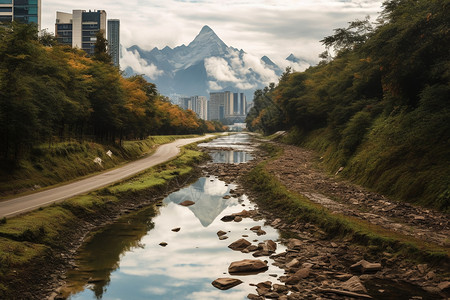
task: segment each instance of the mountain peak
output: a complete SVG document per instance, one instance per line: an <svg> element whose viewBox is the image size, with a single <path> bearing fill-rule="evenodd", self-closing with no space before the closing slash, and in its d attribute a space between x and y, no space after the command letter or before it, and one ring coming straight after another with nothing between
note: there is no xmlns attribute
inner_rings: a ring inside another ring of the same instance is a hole
<svg viewBox="0 0 450 300"><path fill-rule="evenodd" d="M209 45L217 45L221 48L227 48L227 46L216 34L209 26L205 25L201 30L200 32L191 43L190 43L188 47L204 46Z"/></svg>
<svg viewBox="0 0 450 300"><path fill-rule="evenodd" d="M199 35L211 33L211 32L214 33L214 31L207 25L203 26L203 27L200 32Z"/></svg>

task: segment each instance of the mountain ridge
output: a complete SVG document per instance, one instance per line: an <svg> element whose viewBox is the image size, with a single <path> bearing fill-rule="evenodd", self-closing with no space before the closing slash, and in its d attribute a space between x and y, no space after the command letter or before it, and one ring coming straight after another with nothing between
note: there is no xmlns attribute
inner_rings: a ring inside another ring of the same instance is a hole
<svg viewBox="0 0 450 300"><path fill-rule="evenodd" d="M126 49L127 55L133 55L140 64L156 67L158 71L157 76L150 76L144 73L148 80L155 83L160 93L166 95L175 94L208 96L210 92L222 91L224 87L233 87L232 92L244 92L250 101L255 89L260 89L277 80L284 70L265 55L260 58L254 56L242 50L227 45L209 26L205 25L195 37L187 46L183 44L174 48L167 46L161 49L155 47L149 51L143 49L136 44ZM125 64L125 74L132 75L139 73L132 66ZM291 54L286 62L296 63L300 60Z"/></svg>

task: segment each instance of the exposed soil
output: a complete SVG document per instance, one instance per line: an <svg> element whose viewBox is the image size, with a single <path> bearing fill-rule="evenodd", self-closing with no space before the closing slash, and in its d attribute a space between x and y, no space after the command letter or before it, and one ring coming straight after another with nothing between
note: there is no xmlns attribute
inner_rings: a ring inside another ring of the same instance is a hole
<svg viewBox="0 0 450 300"><path fill-rule="evenodd" d="M371 191L333 176L328 175L325 171L316 166L319 159L312 151L298 147L286 145L280 145L284 150L282 155L277 159L269 163L267 169L272 174L289 189L305 196L312 201L320 204L334 213L338 213L362 219L385 228L429 242L435 243L441 246L450 247L450 220L449 216L433 210L411 205L407 203L394 201L380 194Z"/></svg>

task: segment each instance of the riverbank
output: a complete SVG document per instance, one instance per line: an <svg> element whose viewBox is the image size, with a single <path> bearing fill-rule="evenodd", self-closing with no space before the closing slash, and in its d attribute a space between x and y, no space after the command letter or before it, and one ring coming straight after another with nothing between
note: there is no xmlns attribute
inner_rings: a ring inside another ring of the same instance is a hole
<svg viewBox="0 0 450 300"><path fill-rule="evenodd" d="M419 235L412 237L404 234L393 226L389 229L351 214L345 214L317 201L312 201L305 196L316 195L312 199L329 199L317 196L318 190L311 187L321 187L320 191L342 191L344 183L339 184L327 177L325 172L314 166L315 161L310 161L311 155L298 154L301 148L291 150L290 146L267 144L265 148L273 157L267 161L259 164L241 179L242 184L251 191L255 202L259 204L261 214L275 227L284 231L288 237L298 239L299 245L296 250L291 247L286 253L276 257L277 263L286 270L286 277L282 279L293 295L291 299L299 299L303 297L314 299L325 296L342 297L349 288L349 279L357 283L353 292L367 294L367 291L377 299L389 299L394 291L409 290L416 299L440 299L448 296L449 290L449 250L444 241L440 240L438 234L432 235L421 240ZM365 272L363 267L350 267L364 260L374 263L378 269L374 272ZM359 193L366 197L371 196L370 192L359 188ZM436 245L434 236L445 245ZM431 230L437 226L445 228L445 224L436 223ZM252 299L263 299L260 295L252 295ZM395 212L401 209L400 203L396 206ZM447 220L437 216L430 221L438 219ZM338 198L338 194L333 194L334 199ZM415 224L413 219L408 226ZM423 230L428 227L424 224ZM269 288L268 292L274 291Z"/></svg>
<svg viewBox="0 0 450 300"><path fill-rule="evenodd" d="M161 200L164 195L183 186L198 176L198 170L196 166L207 157L204 153L197 151L194 146L186 146L179 157L169 162L152 168L123 182L115 184L109 187L64 201L19 217L10 218L0 225L0 297L6 299L42 299L48 297L56 288L60 286L66 269L71 263L74 254L88 232L133 211Z"/></svg>

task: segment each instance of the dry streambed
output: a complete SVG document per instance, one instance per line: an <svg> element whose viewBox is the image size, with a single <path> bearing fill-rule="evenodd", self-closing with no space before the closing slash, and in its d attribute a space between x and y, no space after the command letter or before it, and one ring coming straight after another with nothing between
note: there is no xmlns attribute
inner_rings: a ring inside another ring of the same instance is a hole
<svg viewBox="0 0 450 300"><path fill-rule="evenodd" d="M289 236L293 238L283 238L276 242L269 240L255 244L245 239L231 241L229 248L249 254L248 259L231 263L227 272L231 275L236 275L235 266L243 266L242 273L262 272L270 257L274 265L285 270L285 275L277 277L273 276L273 280L254 283L255 292L248 295L248 299L345 299L349 298L372 299L444 299L449 297L450 283L444 269L426 264L418 264L393 255L387 252L380 254L372 254L368 248L360 247L343 240L331 240L317 227L308 223L300 223L291 224L285 223L281 216L276 216L269 212L256 209L251 211L246 211L228 216L223 221L238 221L242 218L266 219L268 224L282 231L284 236ZM299 154L294 151L270 164L269 169L290 188L303 187L302 192L307 195L306 188L310 194L317 195L319 185L322 190L343 190L335 181L327 182L325 175L312 167L312 163L306 160L298 162L294 158ZM203 167L205 173L217 176L226 182L236 182L263 158L261 152L252 154L256 159L246 164L210 164ZM226 290L242 283L231 276L218 279L212 283L217 288ZM346 191L351 195L361 195L362 199L370 198L373 193L360 190ZM446 225L446 219L437 216L432 222L436 226ZM277 243L287 245L287 250L275 255ZM389 209L395 211L409 206L395 203L395 209ZM417 217L410 220L409 224L415 224L423 218ZM389 201L381 196L376 196L372 201ZM332 201L330 205L340 206L338 202ZM440 240L439 233L431 235ZM243 189L238 189L236 193L243 193ZM300 172L299 164L304 164ZM297 182L308 183L303 186ZM219 238L225 236L218 232ZM264 195L253 195L257 198ZM251 228L257 231L261 228ZM257 269L252 269L255 264ZM415 209L412 213L418 213ZM321 203L326 207L326 203Z"/></svg>

